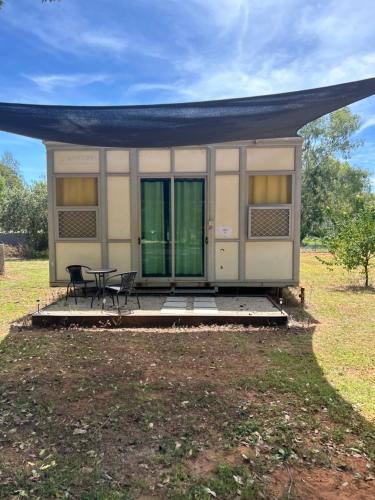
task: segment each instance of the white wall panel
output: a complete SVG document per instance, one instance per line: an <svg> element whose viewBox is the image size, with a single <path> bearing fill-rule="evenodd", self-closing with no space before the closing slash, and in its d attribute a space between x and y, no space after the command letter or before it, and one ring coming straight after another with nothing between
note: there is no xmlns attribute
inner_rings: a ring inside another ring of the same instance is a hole
<svg viewBox="0 0 375 500"><path fill-rule="evenodd" d="M257 242L246 242L246 279L251 280L291 280L293 272L293 242L289 241L261 241Z"/></svg>
<svg viewBox="0 0 375 500"><path fill-rule="evenodd" d="M247 148L247 158L246 162L247 166L247 170L252 171L290 170L294 170L295 160L295 149L292 147L255 147L251 148Z"/></svg>
<svg viewBox="0 0 375 500"><path fill-rule="evenodd" d="M130 182L128 176L108 176L107 181L108 218L108 239L130 239Z"/></svg>
<svg viewBox="0 0 375 500"><path fill-rule="evenodd" d="M107 172L112 173L124 173L129 172L129 150L108 150L106 154L107 158Z"/></svg>
<svg viewBox="0 0 375 500"><path fill-rule="evenodd" d="M131 271L131 243L108 243L108 256L109 266L117 269L118 273Z"/></svg>
<svg viewBox="0 0 375 500"><path fill-rule="evenodd" d="M93 173L99 172L99 152L96 150L73 150L69 151L66 150L62 151L54 151L54 169L55 173Z"/></svg>
<svg viewBox="0 0 375 500"><path fill-rule="evenodd" d="M222 280L238 280L238 266L239 262L238 249L238 242L216 242L215 247L215 279L219 281Z"/></svg>
<svg viewBox="0 0 375 500"><path fill-rule="evenodd" d="M144 173L148 173L169 172L171 169L171 159L170 150L143 150L138 150L138 167L140 172Z"/></svg>
<svg viewBox="0 0 375 500"><path fill-rule="evenodd" d="M76 264L83 265L93 268L101 267L101 243L67 242L58 242L56 245L56 274L57 280L68 280L69 276L66 270L67 266ZM94 279L93 275L88 275L84 274L85 278L90 280Z"/></svg>
<svg viewBox="0 0 375 500"><path fill-rule="evenodd" d="M215 230L216 238L238 238L239 200L239 175L216 175L216 182L215 207Z"/></svg>
<svg viewBox="0 0 375 500"><path fill-rule="evenodd" d="M174 153L174 157L175 169L176 172L205 172L207 168L207 151L203 147L198 149L176 149Z"/></svg>
<svg viewBox="0 0 375 500"><path fill-rule="evenodd" d="M227 148L219 149L219 148L215 150L216 159L215 159L216 171L239 171L239 148Z"/></svg>

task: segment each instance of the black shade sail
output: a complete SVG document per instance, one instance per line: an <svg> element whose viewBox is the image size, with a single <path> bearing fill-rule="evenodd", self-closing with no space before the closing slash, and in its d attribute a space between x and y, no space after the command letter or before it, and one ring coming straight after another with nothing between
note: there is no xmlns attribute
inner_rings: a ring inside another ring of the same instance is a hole
<svg viewBox="0 0 375 500"><path fill-rule="evenodd" d="M309 122L323 115L362 99L375 94L375 77L365 80L301 91L255 97L175 104L124 106L61 106L0 103L0 130L44 140L91 146L110 147L163 147L197 145L224 142L257 139L291 137L296 136L299 129Z"/></svg>

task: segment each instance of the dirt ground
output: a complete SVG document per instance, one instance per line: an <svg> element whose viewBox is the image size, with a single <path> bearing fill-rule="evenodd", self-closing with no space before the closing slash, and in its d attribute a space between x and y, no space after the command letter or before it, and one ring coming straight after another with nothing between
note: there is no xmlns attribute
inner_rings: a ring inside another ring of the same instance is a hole
<svg viewBox="0 0 375 500"><path fill-rule="evenodd" d="M1 359L0 434L0 498L175 498L197 499L222 498L342 498L375 499L374 463L371 458L374 428L352 410L326 382L314 358L311 347L311 333L308 328L297 330L227 328L165 330L101 330L13 331L0 346ZM277 357L281 352L288 356L304 356L306 363L289 377L285 376L283 364ZM310 379L317 387L316 391L302 389ZM280 380L290 382L280 387Z"/></svg>

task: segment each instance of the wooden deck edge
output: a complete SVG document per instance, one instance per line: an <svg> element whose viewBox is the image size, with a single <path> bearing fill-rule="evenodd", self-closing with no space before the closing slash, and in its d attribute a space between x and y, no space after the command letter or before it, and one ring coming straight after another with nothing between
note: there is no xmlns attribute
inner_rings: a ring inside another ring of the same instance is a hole
<svg viewBox="0 0 375 500"><path fill-rule="evenodd" d="M72 326L91 327L113 328L124 327L162 327L185 326L214 325L220 325L237 324L245 326L279 326L287 324L288 318L286 314L278 316L207 316L200 315L194 316L167 316L163 315L145 316L135 316L130 315L122 316L108 316L104 318L96 316L77 316L55 315L48 315L34 314L32 317L32 325L38 327L44 328L53 326L68 327Z"/></svg>

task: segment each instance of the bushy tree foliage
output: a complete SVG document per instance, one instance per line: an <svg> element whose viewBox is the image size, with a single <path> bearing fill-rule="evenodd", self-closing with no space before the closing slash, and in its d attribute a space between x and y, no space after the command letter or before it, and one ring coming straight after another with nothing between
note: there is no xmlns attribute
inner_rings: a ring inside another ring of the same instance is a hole
<svg viewBox="0 0 375 500"><path fill-rule="evenodd" d="M25 226L28 238L29 247L37 254L44 251L48 248L48 233L47 190L47 186L45 181L39 181L32 184L27 191L27 207L28 207Z"/></svg>
<svg viewBox="0 0 375 500"><path fill-rule="evenodd" d="M0 160L0 178L2 182L3 187L15 188L23 186L23 180L19 170L19 163L13 156L10 152L4 152Z"/></svg>
<svg viewBox="0 0 375 500"><path fill-rule="evenodd" d="M2 158L0 165L0 230L7 232L18 232L27 235L28 253L33 256L45 251L48 247L48 227L47 204L47 187L45 181L39 181L29 185L25 184L18 170L18 164L11 154L7 153Z"/></svg>
<svg viewBox="0 0 375 500"><path fill-rule="evenodd" d="M331 260L319 258L320 261L329 266L336 265L342 266L349 271L359 268L364 275L365 287L369 287L369 270L374 265L375 251L375 202L372 196L364 199L358 200L359 207L354 214L345 212L344 213L332 215L331 226L327 232L325 239L326 244L329 251L333 256Z"/></svg>
<svg viewBox="0 0 375 500"><path fill-rule="evenodd" d="M300 132L304 139L302 162L302 202L301 225L301 239L307 236L323 237L333 211L349 213L356 210L356 201L358 196L370 191L369 177L366 171L351 166L348 160L352 154L363 142L354 137L360 126L359 116L353 114L348 108L342 108L305 126Z"/></svg>

